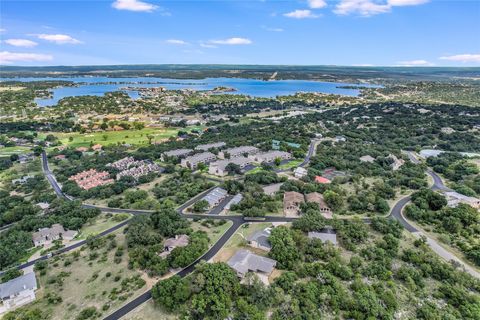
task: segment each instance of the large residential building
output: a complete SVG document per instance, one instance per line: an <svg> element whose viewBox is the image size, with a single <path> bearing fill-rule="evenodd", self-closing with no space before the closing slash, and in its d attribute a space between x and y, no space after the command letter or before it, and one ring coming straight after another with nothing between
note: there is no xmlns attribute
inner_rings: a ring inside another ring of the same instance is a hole
<svg viewBox="0 0 480 320"><path fill-rule="evenodd" d="M94 169L89 169L91 170L84 171L70 177L69 180L74 181L78 184L77 185L83 189L88 190L95 187L112 183L115 181L109 178L109 173L105 171L98 171Z"/></svg>
<svg viewBox="0 0 480 320"><path fill-rule="evenodd" d="M0 305L0 315L3 313L13 309L31 302L35 300L35 291L37 288L37 283L35 273L31 272L6 282L0 284L0 301L2 302Z"/></svg>
<svg viewBox="0 0 480 320"><path fill-rule="evenodd" d="M282 151L267 151L269 152L264 152L251 155L248 157L251 159L255 162L260 163L267 162L265 163L270 163L274 161L278 158L282 160L287 160L292 158L292 156L290 153Z"/></svg>
<svg viewBox="0 0 480 320"><path fill-rule="evenodd" d="M463 203L469 205L474 208L479 209L480 209L480 199L473 197L466 196L457 192L453 191L449 192L445 192L445 195L447 199L448 203L447 205L450 207L457 207L459 203Z"/></svg>
<svg viewBox="0 0 480 320"><path fill-rule="evenodd" d="M300 205L305 202L303 194L294 191L284 192L284 198L283 202L284 208L284 212L285 216L298 216L300 212Z"/></svg>
<svg viewBox="0 0 480 320"><path fill-rule="evenodd" d="M206 151L213 148L218 148L218 149L223 147L227 144L224 142L216 142L218 143L214 143L199 145L194 148L196 150Z"/></svg>
<svg viewBox="0 0 480 320"><path fill-rule="evenodd" d="M221 176L225 176L228 175L228 171L226 170L227 166L231 163L237 165L242 169L249 165L253 162L252 160L243 156L238 156L238 157L217 161L210 163L209 168L209 173L213 175Z"/></svg>
<svg viewBox="0 0 480 320"><path fill-rule="evenodd" d="M230 259L227 263L232 269L234 269L239 277L242 278L249 272L254 272L263 282L268 284L268 278L272 272L277 263L275 260L258 255L244 249L240 249Z"/></svg>
<svg viewBox="0 0 480 320"><path fill-rule="evenodd" d="M213 189L206 195L201 199L207 201L209 205L209 208L212 208L218 205L228 196L228 192L220 187L217 187Z"/></svg>
<svg viewBox="0 0 480 320"><path fill-rule="evenodd" d="M200 163L207 164L215 160L216 160L216 156L213 153L209 152L204 152L187 157L181 160L181 166L189 168L193 170L195 170Z"/></svg>
<svg viewBox="0 0 480 320"><path fill-rule="evenodd" d="M49 228L40 228L38 232L33 232L32 237L35 246L39 246L52 243L52 241L59 240L61 239L71 241L79 232L72 230L65 230L61 224L54 224Z"/></svg>
<svg viewBox="0 0 480 320"><path fill-rule="evenodd" d="M243 157L258 153L259 149L255 147L251 146L241 146L239 147L238 147L227 149L223 151L219 152L218 156L220 159L224 159L229 157L231 159L237 157L243 156Z"/></svg>
<svg viewBox="0 0 480 320"><path fill-rule="evenodd" d="M168 159L166 158L177 158L175 159L183 158L193 153L193 149L177 149L173 150L167 151L163 153L161 158L163 162L164 161Z"/></svg>
<svg viewBox="0 0 480 320"><path fill-rule="evenodd" d="M295 177L300 179L306 176L307 176L308 172L307 169L306 169L302 167L297 167L294 171L294 175Z"/></svg>

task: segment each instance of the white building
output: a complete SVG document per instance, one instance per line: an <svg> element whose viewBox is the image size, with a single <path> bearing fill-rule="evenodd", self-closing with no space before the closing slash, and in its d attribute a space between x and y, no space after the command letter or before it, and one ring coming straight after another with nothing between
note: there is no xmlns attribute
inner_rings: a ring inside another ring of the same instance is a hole
<svg viewBox="0 0 480 320"><path fill-rule="evenodd" d="M308 232L308 238L313 239L318 239L322 241L324 243L329 242L333 244L333 245L337 245L337 239L335 231L334 231L330 229L326 229L320 232Z"/></svg>
<svg viewBox="0 0 480 320"><path fill-rule="evenodd" d="M278 158L282 160L287 160L292 158L292 156L290 153L282 151L269 151L267 152L259 153L252 155L249 156L249 158L258 163L264 163L262 162L270 163L274 161Z"/></svg>
<svg viewBox="0 0 480 320"><path fill-rule="evenodd" d="M227 166L231 163L239 166L241 170L242 169L243 169L248 165L249 165L253 162L251 159L241 156L233 158L224 160L217 161L210 163L209 169L209 173L213 175L221 176L225 176L228 175L228 171L226 170Z"/></svg>
<svg viewBox="0 0 480 320"><path fill-rule="evenodd" d="M272 259L255 254L249 251L244 249L240 249L228 260L227 264L233 269L234 269L239 277L242 278L249 272L254 272L258 276L260 280L267 284L268 284L268 278L272 272L276 265L277 261Z"/></svg>
<svg viewBox="0 0 480 320"><path fill-rule="evenodd" d="M294 176L300 179L301 178L306 177L308 173L307 169L306 169L302 167L297 167L294 171Z"/></svg>
<svg viewBox="0 0 480 320"><path fill-rule="evenodd" d="M202 163L206 164L216 160L216 156L213 153L209 152L204 152L187 157L181 160L181 166L189 168L193 170L197 168L198 164Z"/></svg>
<svg viewBox="0 0 480 320"><path fill-rule="evenodd" d="M218 205L228 196L228 192L220 187L216 187L201 199L207 201L209 205L209 209L210 209L217 206Z"/></svg>
<svg viewBox="0 0 480 320"><path fill-rule="evenodd" d="M8 311L31 302L35 300L35 291L37 288L37 283L35 275L33 272L31 272L16 278L4 283L0 284L0 300L3 304L0 304L0 314Z"/></svg>
<svg viewBox="0 0 480 320"><path fill-rule="evenodd" d="M230 159L237 157L244 156L244 157L250 155L255 154L259 152L259 149L255 147L251 146L241 146L239 147L238 147L227 149L223 151L219 152L218 157L221 159L225 159L228 155Z"/></svg>
<svg viewBox="0 0 480 320"><path fill-rule="evenodd" d="M161 157L162 161L164 161L168 158L182 158L187 156L194 152L193 151L192 149L174 149L176 150L172 150L164 152Z"/></svg>

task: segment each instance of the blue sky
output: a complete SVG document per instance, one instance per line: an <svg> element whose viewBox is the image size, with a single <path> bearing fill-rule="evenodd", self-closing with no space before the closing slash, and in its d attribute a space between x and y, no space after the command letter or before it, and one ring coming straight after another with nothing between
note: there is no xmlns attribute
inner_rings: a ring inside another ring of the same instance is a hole
<svg viewBox="0 0 480 320"><path fill-rule="evenodd" d="M177 63L256 64L334 65L415 66L480 66L480 0L455 1L443 0L309 0L297 1L265 0L261 1L221 0L160 1L120 0L46 1L2 0L0 6L0 64L17 65L59 65Z"/></svg>

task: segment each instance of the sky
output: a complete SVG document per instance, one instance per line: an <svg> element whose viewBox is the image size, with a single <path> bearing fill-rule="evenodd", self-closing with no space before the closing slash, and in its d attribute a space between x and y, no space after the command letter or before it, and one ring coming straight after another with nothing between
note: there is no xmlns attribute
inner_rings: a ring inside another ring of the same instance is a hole
<svg viewBox="0 0 480 320"><path fill-rule="evenodd" d="M119 64L163 64L167 63L190 64L280 64L303 65L396 66L480 66L480 0L283 0L173 0L169 1L137 0L84 0L80 1L2 0L0 4L0 65L96 65Z"/></svg>

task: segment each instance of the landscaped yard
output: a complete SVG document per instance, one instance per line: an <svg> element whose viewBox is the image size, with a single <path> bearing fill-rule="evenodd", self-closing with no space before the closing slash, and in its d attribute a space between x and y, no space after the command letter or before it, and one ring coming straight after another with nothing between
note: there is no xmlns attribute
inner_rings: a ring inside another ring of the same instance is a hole
<svg viewBox="0 0 480 320"><path fill-rule="evenodd" d="M145 145L149 143L148 136L152 136L152 143L157 142L173 137L177 136L179 128L146 128L139 130L107 131L87 133L51 133L58 137L62 144L74 147L81 147L79 146L89 147L91 143L96 144L107 145L121 143L136 145ZM189 126L191 127L181 128L182 131L189 131L193 129L201 129L204 127L198 126Z"/></svg>
<svg viewBox="0 0 480 320"><path fill-rule="evenodd" d="M99 243L96 249L91 249L86 246L72 253L59 256L49 261L42 271L36 271L39 288L36 301L24 307L30 309L39 309L49 314L49 319L76 319L83 310L89 309L94 311L97 316L91 318L100 318L117 309L127 301L139 295L148 288L140 272L128 269L128 254L125 248L122 255L118 253L121 247L126 248L125 237L122 229L113 234L113 239L105 239L105 243Z"/></svg>
<svg viewBox="0 0 480 320"><path fill-rule="evenodd" d="M197 221L199 222L193 222L192 224L192 228L194 231L201 230L207 232L208 236L210 240L210 245L214 245L223 234L233 223L230 221L228 221L222 225L216 226L206 226L202 225L202 221Z"/></svg>
<svg viewBox="0 0 480 320"><path fill-rule="evenodd" d="M294 168L299 166L303 161L302 159L297 159L299 160L294 160L290 161L287 163L280 165L278 168L283 170L290 169Z"/></svg>
<svg viewBox="0 0 480 320"><path fill-rule="evenodd" d="M13 154L23 154L27 153L31 151L31 149L27 147L17 146L13 146L15 147L8 147L0 148L0 157L5 156L9 156Z"/></svg>

